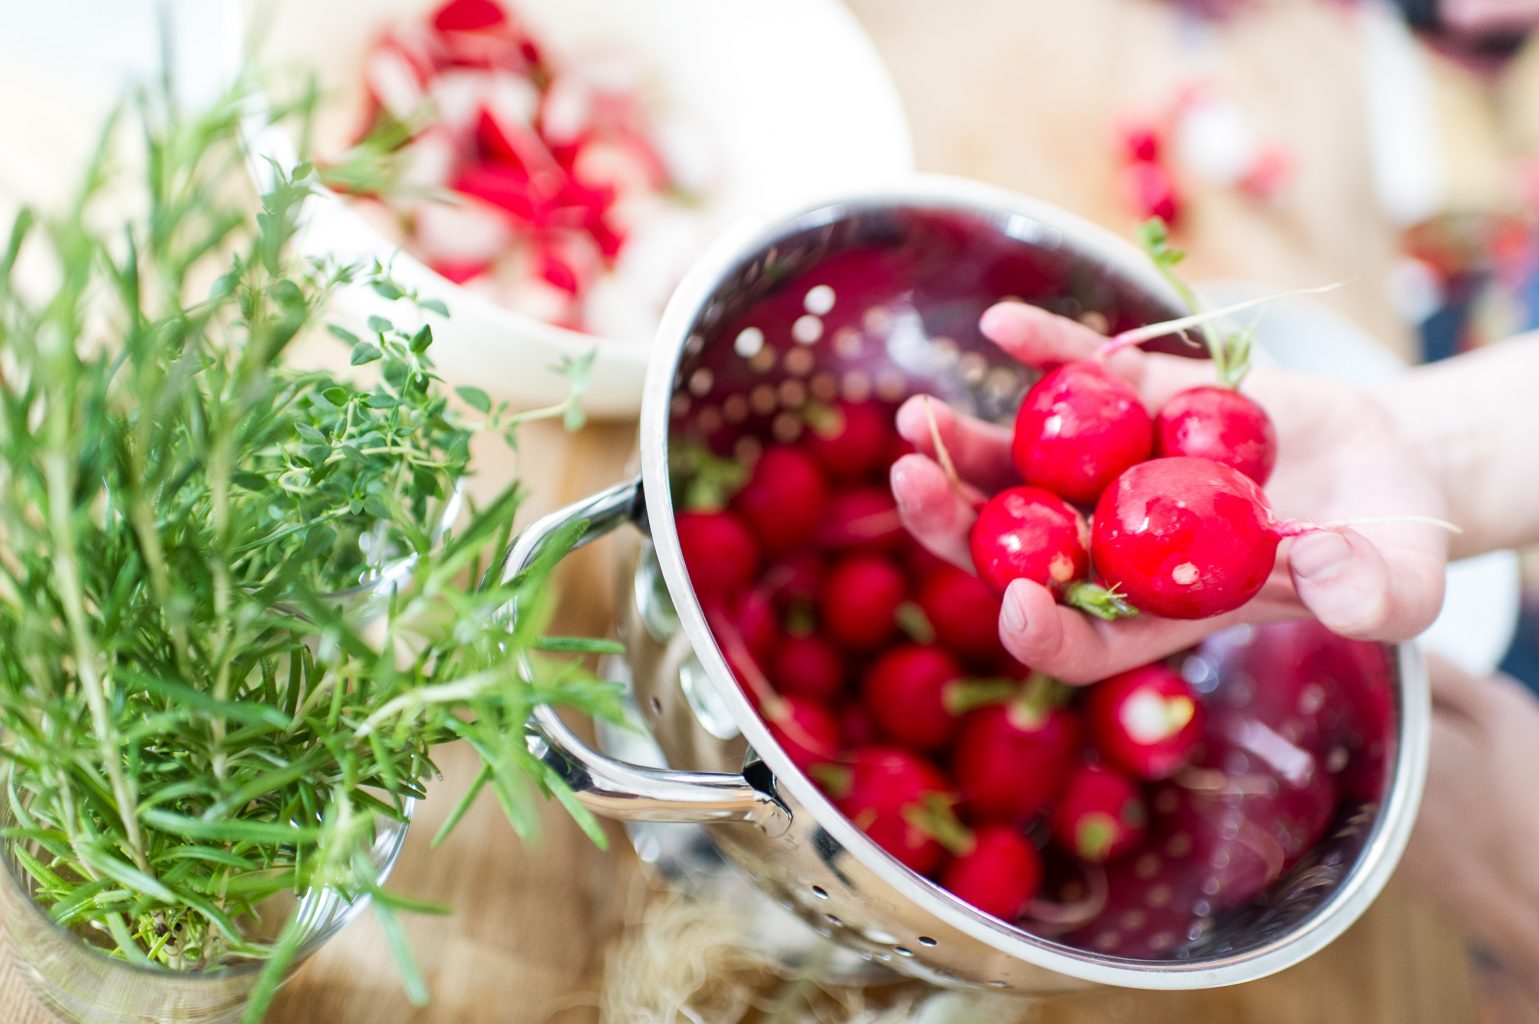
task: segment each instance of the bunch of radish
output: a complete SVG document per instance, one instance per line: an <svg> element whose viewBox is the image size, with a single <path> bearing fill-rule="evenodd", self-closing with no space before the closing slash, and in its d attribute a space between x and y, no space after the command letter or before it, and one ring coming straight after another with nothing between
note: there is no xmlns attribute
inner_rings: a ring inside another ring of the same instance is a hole
<svg viewBox="0 0 1539 1024"><path fill-rule="evenodd" d="M1034 579L1066 601L1106 618L1139 613L1191 618L1220 614L1251 599L1271 572L1280 538L1316 527L1276 521L1262 489L1278 456L1275 432L1265 411L1238 389L1249 356L1246 336L1219 337L1207 329L1217 382L1175 394L1152 416L1131 387L1093 358L1052 368L1025 394L1015 419L1012 455L1022 483L980 500L970 538L971 572L936 558L903 530L887 480L892 462L913 449L895 433L894 407L866 400L806 405L800 439L790 443L736 435L674 448L676 524L686 568L723 656L780 747L858 827L894 858L987 913L1088 948L1134 957L1174 956L1231 912L1254 902L1309 856L1326 832L1382 798L1392 728L1391 667L1384 649L1342 641L1312 622L1270 627L1250 637L1220 636L1196 650L1082 687L1068 687L1015 661L1001 644L1001 597L1014 579ZM1186 295L1160 225L1149 226L1143 241L1158 265ZM1159 325L1112 339L1109 350L1169 328ZM935 433L941 464L952 465Z"/></svg>
<svg viewBox="0 0 1539 1024"><path fill-rule="evenodd" d="M676 448L676 526L687 570L722 654L780 746L853 822L896 859L984 911L1036 931L1134 956L1162 956L1225 911L1252 901L1306 855L1347 804L1378 800L1388 723L1388 671L1357 663L1300 624L1285 639L1224 647L1135 669L1087 687L1069 687L1032 672L1005 653L998 635L1000 596L987 581L930 555L902 529L885 477L892 461L910 450L893 429L894 408L880 403L845 401L808 411L806 432L796 444L769 444L747 464L686 446ZM1217 695L1201 692L1182 674L1185 665L1210 681L1218 670L1234 679Z"/></svg>
<svg viewBox="0 0 1539 1024"><path fill-rule="evenodd" d="M367 107L354 152L386 151L400 172L392 187L378 192L369 180L339 182L365 210L403 238L404 247L452 282L465 284L518 311L566 327L645 336L702 228L688 208L689 193L707 187L708 162L684 125L658 121L639 99L644 79L625 54L599 53L567 66L552 58L522 22L496 0L449 0L421 20L390 26L373 41L362 66Z"/></svg>

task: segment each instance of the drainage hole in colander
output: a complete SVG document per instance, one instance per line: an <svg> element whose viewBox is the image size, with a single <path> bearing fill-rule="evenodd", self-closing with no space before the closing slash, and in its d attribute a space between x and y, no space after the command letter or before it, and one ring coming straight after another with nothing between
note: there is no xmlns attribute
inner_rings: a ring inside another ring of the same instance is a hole
<svg viewBox="0 0 1539 1024"><path fill-rule="evenodd" d="M831 925L836 928L841 928L845 925L841 918L834 914L830 913L825 915L825 920Z"/></svg>
<svg viewBox="0 0 1539 1024"><path fill-rule="evenodd" d="M925 935L918 936L918 941L921 946L928 947L934 947L938 944L935 938Z"/></svg>
<svg viewBox="0 0 1539 1024"><path fill-rule="evenodd" d="M911 957L914 955L911 949L903 946L895 946L893 951L898 955L906 958Z"/></svg>
<svg viewBox="0 0 1539 1024"><path fill-rule="evenodd" d="M830 897L825 889L817 884L810 887L813 895L819 899L826 900Z"/></svg>
<svg viewBox="0 0 1539 1024"><path fill-rule="evenodd" d="M650 699L650 707L653 714L661 716L662 711L662 706L659 698L655 696Z"/></svg>
<svg viewBox="0 0 1539 1024"><path fill-rule="evenodd" d="M994 979L987 982L987 985L994 988L1004 988L1008 986L1006 981L998 979Z"/></svg>
<svg viewBox="0 0 1539 1024"><path fill-rule="evenodd" d="M875 959L882 962L889 962L892 958L892 954L885 952L877 952L875 955Z"/></svg>

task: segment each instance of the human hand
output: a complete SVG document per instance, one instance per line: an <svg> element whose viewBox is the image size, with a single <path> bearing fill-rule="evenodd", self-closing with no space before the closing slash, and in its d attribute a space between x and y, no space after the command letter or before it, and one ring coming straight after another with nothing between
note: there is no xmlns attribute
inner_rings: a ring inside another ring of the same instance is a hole
<svg viewBox="0 0 1539 1024"><path fill-rule="evenodd" d="M1091 682L1183 649L1223 626L1313 616L1335 632L1353 638L1389 641L1409 639L1430 624L1441 606L1447 547L1446 532L1422 523L1401 522L1312 532L1284 543L1271 579L1255 599L1233 612L1206 620L1176 621L1147 615L1108 623L1057 603L1049 590L1031 581L1015 580L1004 596L1000 630L1006 648L1025 664L1071 683ZM1400 439L1392 419L1369 392L1332 380L1261 369L1247 378L1245 390L1269 411L1278 432L1279 460L1267 490L1278 516L1324 522L1362 517L1439 516L1445 504L1425 461ZM899 409L897 430L920 451L896 462L891 473L893 490L905 525L929 550L971 570L967 539L976 506L959 494L937 462L930 417L963 482L987 495L1018 482L1010 454L1010 429L963 416L936 401L918 395ZM1076 322L1021 303L1001 303L985 313L980 325L983 334L1021 362L1038 368L1090 356L1107 339ZM1110 356L1106 367L1133 385L1151 412L1180 389L1214 382L1210 363L1128 349Z"/></svg>
<svg viewBox="0 0 1539 1024"><path fill-rule="evenodd" d="M1525 33L1539 25L1539 0L1440 0L1437 9L1438 26L1445 34L1474 38L1481 38L1499 34Z"/></svg>
<svg viewBox="0 0 1539 1024"><path fill-rule="evenodd" d="M1429 775L1420 814L1401 867L1416 890L1430 894L1469 934L1496 955L1539 998L1539 805L1533 798L1532 780L1539 776L1539 700L1510 677L1478 678L1438 658L1429 658L1434 710Z"/></svg>

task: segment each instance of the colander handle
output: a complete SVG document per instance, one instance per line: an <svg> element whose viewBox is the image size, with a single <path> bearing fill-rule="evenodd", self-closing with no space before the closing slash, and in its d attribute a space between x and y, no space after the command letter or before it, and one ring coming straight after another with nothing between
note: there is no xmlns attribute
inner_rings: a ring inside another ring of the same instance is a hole
<svg viewBox="0 0 1539 1024"><path fill-rule="evenodd" d="M556 771L584 806L596 813L616 819L679 822L751 822L773 836L784 832L790 825L790 812L775 796L754 786L743 775L659 769L618 760L596 750L575 734L549 705L537 706L525 726L530 752ZM533 523L515 539L503 561L502 577L506 582L527 568L552 536L579 522L584 524L574 549L605 535L626 523L638 523L645 513L640 480L630 480L554 512ZM532 666L526 660L523 671L532 674Z"/></svg>

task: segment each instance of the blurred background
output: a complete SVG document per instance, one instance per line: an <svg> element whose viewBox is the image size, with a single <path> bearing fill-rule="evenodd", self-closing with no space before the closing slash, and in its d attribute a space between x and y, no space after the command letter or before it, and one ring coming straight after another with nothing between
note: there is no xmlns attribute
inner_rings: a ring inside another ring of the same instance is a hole
<svg viewBox="0 0 1539 1024"><path fill-rule="evenodd" d="M586 157L610 191L572 201L588 213L538 252L511 236L465 240L462 227L373 202L361 185L320 232L328 244L378 250L378 234L398 242L454 307L463 333L445 345L448 372L532 402L552 386L540 375L555 356L596 349L591 426L574 442L536 431L518 465L543 509L617 479L634 450L632 421L651 323L677 276L722 225L819 190L886 180L911 168L981 179L1047 200L1126 235L1147 216L1164 216L1190 257L1187 274L1213 299L1344 282L1333 293L1284 302L1262 322L1262 339L1280 361L1372 380L1402 364L1441 359L1539 326L1539 37L1539 0L968 0L799 0L795 2L510 0L536 41L590 69L567 102L600 142ZM438 1001L415 1011L396 996L372 924L318 959L275 1014L282 1021L675 1020L711 974L747 980L705 1020L909 1020L913 991L808 996L738 961L713 959L734 934L717 919L660 909L617 830L612 854L591 850L553 813L544 845L520 852L495 826L495 809L480 806L482 826L463 829L439 855L459 862L453 878L425 866L421 847L402 860L401 883L414 895L454 903L457 922L415 926ZM1332 951L1286 976L1231 992L1046 1005L934 1003L933 1019L1080 1021L1520 1021L1534 1018L1409 892L1396 891ZM58 194L127 77L157 68L162 26L152 3L1 1L0 206ZM172 3L171 48L186 90L208 90L254 49L284 74L309 66L325 86L320 146L339 158L387 123L397 91L438 87L412 77L410 42L391 42L392 26L431 3ZM1449 651L1487 669L1492 661L1539 689L1539 552L1525 553L1519 589L1510 558L1482 571L1491 604L1471 603L1444 627ZM409 172L487 203L524 211L525 197L418 146ZM608 628L609 568L600 554L578 560L567 615L573 631ZM496 101L515 107L549 85L539 59ZM444 787L463 789L462 764L449 757ZM6 1020L30 1021L32 1011L11 995ZM694 979L671 974L693 957Z"/></svg>

